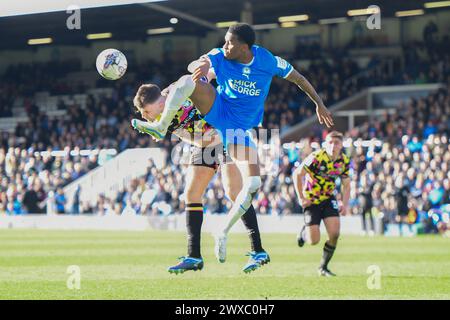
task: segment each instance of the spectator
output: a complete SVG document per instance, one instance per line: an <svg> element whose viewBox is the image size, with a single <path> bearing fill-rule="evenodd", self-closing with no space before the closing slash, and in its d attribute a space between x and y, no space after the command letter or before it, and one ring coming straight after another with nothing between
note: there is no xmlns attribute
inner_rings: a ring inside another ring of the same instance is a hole
<svg viewBox="0 0 450 320"><path fill-rule="evenodd" d="M366 234L373 235L375 232L374 219L372 213L373 203L373 199L372 195L374 187L374 183L369 183L366 176L361 176L361 185L359 191L360 196L361 200L359 204L361 209L362 223L363 230ZM367 218L370 222L370 230L367 224Z"/></svg>
<svg viewBox="0 0 450 320"><path fill-rule="evenodd" d="M426 45L429 46L433 44L435 40L436 35L438 32L438 28L436 24L432 21L430 20L424 28L423 33L423 39Z"/></svg>
<svg viewBox="0 0 450 320"><path fill-rule="evenodd" d="M39 198L35 188L31 187L25 193L23 201L23 204L28 214L29 213L42 213L42 212L39 206Z"/></svg>
<svg viewBox="0 0 450 320"><path fill-rule="evenodd" d="M66 212L65 210L66 200L63 189L60 187L57 188L57 193L55 197L56 209L58 214L62 214Z"/></svg>

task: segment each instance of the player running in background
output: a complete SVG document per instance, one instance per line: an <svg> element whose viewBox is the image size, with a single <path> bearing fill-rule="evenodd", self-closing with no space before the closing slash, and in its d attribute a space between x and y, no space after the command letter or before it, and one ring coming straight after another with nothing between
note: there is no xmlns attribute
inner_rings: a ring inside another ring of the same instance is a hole
<svg viewBox="0 0 450 320"><path fill-rule="evenodd" d="M297 240L300 247L306 242L313 245L317 244L320 240L320 224L323 219L328 235L328 239L324 246L322 259L318 271L321 276L336 276L328 268L328 264L331 259L336 248L340 230L340 223L339 214L346 214L350 194L349 159L343 152L343 135L336 131L332 131L326 136L325 147L310 154L293 174L295 189L301 205L303 207L305 223L301 230ZM337 178L341 179L342 207L340 207L334 195L336 186L335 182Z"/></svg>
<svg viewBox="0 0 450 320"><path fill-rule="evenodd" d="M256 144L252 139L248 130L258 126L263 121L264 103L269 91L273 76L281 77L295 84L309 96L316 105L316 112L320 123L324 123L329 127L333 125L331 115L319 96L309 82L286 61L280 57L276 57L266 49L255 45L255 33L249 24L240 23L230 27L225 36L225 43L223 48L216 48L192 63L187 69L194 74L181 77L175 85L175 89L169 94L167 103L159 121L152 124L148 124L146 130L155 137L160 139L164 137L171 122L177 111L178 103L189 97L208 123L218 130L226 149L239 166L243 181L242 187L229 213L230 217L228 224L216 239L219 261L225 261L227 234L236 221L245 213L250 206L253 198L262 184L257 156ZM203 82L199 80L207 74L211 67L215 71L218 86L217 90L209 84Z"/></svg>
<svg viewBox="0 0 450 320"><path fill-rule="evenodd" d="M172 273L182 273L188 270L201 270L204 264L201 252L201 229L203 221L203 208L202 199L209 183L212 179L220 166L222 170L222 179L227 196L230 200L234 201L242 186L241 176L237 167L226 154L219 136L214 128L206 122L188 99L181 105L168 130L182 140L192 145L190 164L187 170L185 190L186 214L186 221L188 236L188 251L186 257L182 257L180 263L167 269ZM164 108L167 96L173 86L169 86L161 92L158 86L146 83L139 88L134 99L134 104L137 110L145 120L152 122L159 118ZM252 250L249 254L249 262L244 266L243 271L247 273L257 269L262 265L270 261L269 256L262 247L255 209L252 205L241 218L250 236ZM133 127L146 134L145 122L133 118Z"/></svg>

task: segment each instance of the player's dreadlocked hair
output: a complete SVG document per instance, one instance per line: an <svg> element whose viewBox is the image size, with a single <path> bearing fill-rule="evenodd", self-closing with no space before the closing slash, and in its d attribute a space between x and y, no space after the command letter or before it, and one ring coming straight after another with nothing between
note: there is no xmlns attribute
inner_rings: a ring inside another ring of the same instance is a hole
<svg viewBox="0 0 450 320"><path fill-rule="evenodd" d="M133 103L138 112L140 110L144 107L145 103L146 104L155 102L159 97L161 95L161 91L159 87L157 85L153 84L145 84L140 86L133 100Z"/></svg>
<svg viewBox="0 0 450 320"><path fill-rule="evenodd" d="M252 27L248 24L244 23L238 23L229 27L228 32L237 36L239 40L240 41L247 44L249 48L251 48L255 42L255 32Z"/></svg>

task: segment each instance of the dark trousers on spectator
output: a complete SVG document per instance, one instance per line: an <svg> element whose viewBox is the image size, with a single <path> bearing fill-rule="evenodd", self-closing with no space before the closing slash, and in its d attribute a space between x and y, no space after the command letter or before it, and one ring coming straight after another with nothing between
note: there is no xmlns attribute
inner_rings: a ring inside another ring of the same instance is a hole
<svg viewBox="0 0 450 320"><path fill-rule="evenodd" d="M375 230L374 223L374 219L371 212L371 208L366 208L368 207L364 208L361 215L362 215L362 227L365 232L368 232L367 223L367 218L370 222L370 230L374 232ZM368 216L368 218L366 217Z"/></svg>

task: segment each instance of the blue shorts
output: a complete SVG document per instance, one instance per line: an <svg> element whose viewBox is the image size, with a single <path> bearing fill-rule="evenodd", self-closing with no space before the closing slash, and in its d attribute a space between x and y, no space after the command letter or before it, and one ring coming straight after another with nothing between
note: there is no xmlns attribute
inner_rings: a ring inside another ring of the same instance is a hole
<svg viewBox="0 0 450 320"><path fill-rule="evenodd" d="M227 111L229 110L226 105L221 96L216 91L216 97L214 102L209 112L203 117L205 121L211 125L217 130L220 135L226 150L228 151L228 144L234 144L248 146L256 149L256 143L252 135L250 130L247 130L238 126L234 125Z"/></svg>

